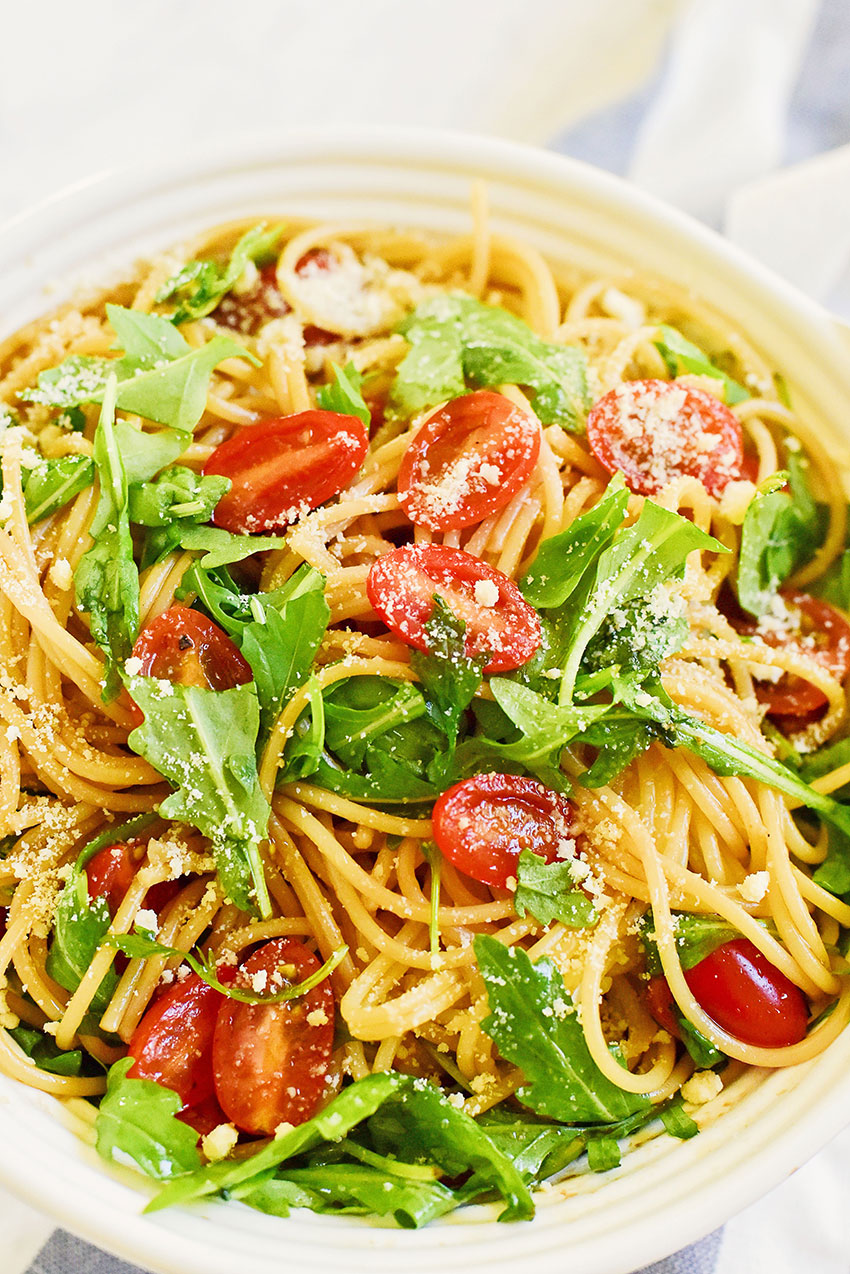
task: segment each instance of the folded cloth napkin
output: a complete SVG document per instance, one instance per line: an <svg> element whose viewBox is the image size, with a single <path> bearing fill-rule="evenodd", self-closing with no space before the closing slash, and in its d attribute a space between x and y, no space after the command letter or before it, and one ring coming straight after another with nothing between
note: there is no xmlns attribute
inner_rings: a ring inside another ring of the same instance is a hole
<svg viewBox="0 0 850 1274"><path fill-rule="evenodd" d="M382 0L363 0L354 8L344 0L252 0L237 13L227 0L154 1L117 10L107 0L47 1L39 6L16 6L5 18L6 47L21 54L6 58L0 84L0 136L4 165L0 215L8 215L59 186L131 155L141 159L187 144L187 137L235 138L257 123L265 130L325 122L404 123L464 128L545 144L619 172L716 225L729 207L728 229L733 237L817 297L850 307L850 148L781 174L773 172L790 152L795 160L850 140L850 107L845 96L850 10L844 0L582 0L433 0L426 8ZM795 1274L807 1267L821 1274L846 1274L849 1243L850 1131L775 1191L706 1239L652 1266L646 1274ZM50 1235L50 1223L1 1192L2 1274L132 1274L131 1267L60 1231Z"/></svg>

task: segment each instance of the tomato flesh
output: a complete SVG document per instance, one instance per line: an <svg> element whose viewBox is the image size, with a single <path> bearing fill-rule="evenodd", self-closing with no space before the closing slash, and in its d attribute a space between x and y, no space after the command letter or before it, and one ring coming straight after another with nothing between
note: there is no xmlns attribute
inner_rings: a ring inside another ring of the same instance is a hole
<svg viewBox="0 0 850 1274"><path fill-rule="evenodd" d="M142 675L212 690L225 690L252 680L251 668L236 646L218 625L197 610L177 604L162 612L143 628L133 648L133 657L140 660Z"/></svg>
<svg viewBox="0 0 850 1274"><path fill-rule="evenodd" d="M720 496L730 481L741 479L745 473L742 426L733 413L709 392L662 380L625 381L594 404L587 418L588 443L596 459L610 473L622 471L630 491L651 496L678 477L689 476L700 480L712 496Z"/></svg>
<svg viewBox="0 0 850 1274"><path fill-rule="evenodd" d="M575 855L575 843L571 830L573 809L565 798L534 780L509 774L494 773L475 776L452 786L438 798L433 810L433 835L441 853L458 869L481 883L503 887L516 880L517 864L520 852L526 848L550 862Z"/></svg>
<svg viewBox="0 0 850 1274"><path fill-rule="evenodd" d="M373 609L388 627L410 645L422 651L428 650L426 626L433 612L435 593L465 624L465 648L468 655L491 654L484 672L503 671L521 666L529 660L541 644L542 634L539 617L510 578L465 551L440 545L403 546L377 559L369 573L366 592Z"/></svg>
<svg viewBox="0 0 850 1274"><path fill-rule="evenodd" d="M722 1029L745 1044L763 1048L787 1047L800 1042L807 1034L809 1013L804 993L766 958L748 939L740 938L721 945L691 969L685 971L685 979L694 997L708 1016ZM678 1035L673 998L665 978L651 978L648 989L648 1002L651 1013L660 1024L674 1035Z"/></svg>
<svg viewBox="0 0 850 1274"><path fill-rule="evenodd" d="M399 470L398 489L401 506L411 521L439 532L474 525L505 506L527 481L537 461L540 445L540 428L535 418L501 394L483 390L457 398L441 407L428 418L408 447Z"/></svg>
<svg viewBox="0 0 850 1274"><path fill-rule="evenodd" d="M135 876L144 853L144 848L136 842L120 842L103 848L89 860L85 867L89 898L105 897L111 914L115 914ZM142 904L143 908L153 910L158 914L181 890L180 880L161 881L149 889Z"/></svg>
<svg viewBox="0 0 850 1274"><path fill-rule="evenodd" d="M329 979L324 980L302 997L281 1003L245 1004L229 998L219 1005L213 1040L212 1061L217 1099L229 1120L247 1133L272 1135L280 1123L301 1124L315 1113L323 1094L332 1053L334 1029L334 999ZM319 969L319 961L303 943L290 937L271 940L250 955L240 968L240 980L247 986L268 993L302 980Z"/></svg>
<svg viewBox="0 0 850 1274"><path fill-rule="evenodd" d="M204 1103L214 1092L212 1053L213 1036L220 1005L226 1001L221 994L193 973L183 980L174 982L150 1006L132 1036L127 1052L135 1060L128 1073L130 1077L152 1080L176 1092L185 1106L194 1107Z"/></svg>
<svg viewBox="0 0 850 1274"><path fill-rule="evenodd" d="M356 475L368 451L368 432L360 419L331 411L311 410L289 416L270 419L239 430L234 436L216 448L204 466L204 473L227 476L233 485L216 506L213 523L235 533L264 533L283 529L342 490Z"/></svg>

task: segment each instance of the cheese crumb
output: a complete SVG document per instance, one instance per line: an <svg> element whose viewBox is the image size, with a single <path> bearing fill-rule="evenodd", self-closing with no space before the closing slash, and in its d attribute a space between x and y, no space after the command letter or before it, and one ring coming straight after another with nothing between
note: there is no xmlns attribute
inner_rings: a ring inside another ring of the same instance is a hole
<svg viewBox="0 0 850 1274"><path fill-rule="evenodd" d="M328 1024L328 1019L326 1011L320 1007L307 1014L306 1020L309 1025L313 1027L322 1026Z"/></svg>
<svg viewBox="0 0 850 1274"><path fill-rule="evenodd" d="M482 607L491 608L496 605L499 599L499 590L498 586L494 581L487 579L476 580L474 587L474 598L476 603Z"/></svg>
<svg viewBox="0 0 850 1274"><path fill-rule="evenodd" d="M137 929L144 929L155 934L158 932L158 916L153 910L147 909L141 909L136 913L135 920L135 925Z"/></svg>
<svg viewBox="0 0 850 1274"><path fill-rule="evenodd" d="M737 886L739 893L744 900L754 904L762 901L766 896L770 886L770 879L769 872L765 870L750 874Z"/></svg>
<svg viewBox="0 0 850 1274"><path fill-rule="evenodd" d="M48 573L50 579L60 590L65 591L71 588L73 581L73 572L69 562L64 558L58 558L53 563Z"/></svg>
<svg viewBox="0 0 850 1274"><path fill-rule="evenodd" d="M203 1138L201 1144L202 1152L209 1161L214 1162L226 1158L237 1143L239 1135L237 1130L231 1122L219 1125Z"/></svg>
<svg viewBox="0 0 850 1274"><path fill-rule="evenodd" d="M722 1090L723 1084L719 1075L712 1071L705 1070L695 1072L681 1088L682 1095L685 1100L695 1105L703 1105L714 1099Z"/></svg>

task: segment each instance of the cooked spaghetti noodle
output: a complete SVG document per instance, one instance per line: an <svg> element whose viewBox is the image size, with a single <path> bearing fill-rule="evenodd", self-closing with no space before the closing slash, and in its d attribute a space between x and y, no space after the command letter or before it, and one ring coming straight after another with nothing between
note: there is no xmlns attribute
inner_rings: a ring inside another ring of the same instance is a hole
<svg viewBox="0 0 850 1274"><path fill-rule="evenodd" d="M410 343L397 327L421 303L460 293L517 315L544 342L579 351L587 368L588 402L599 402L628 381L663 381L722 400L728 380L745 390L730 409L741 425L750 468L715 494L687 472L661 482L651 500L719 541L717 550L691 551L674 589L688 632L660 664L662 690L680 711L766 756L806 758L842 735L847 719L842 676L803 641L772 640L769 624L746 625L724 600L735 581L746 509L760 485L802 453L821 521L820 541L790 580L796 590L823 580L845 549L845 479L823 446L816 423L797 418L764 357L701 305L640 278L591 278L549 265L526 244L492 233L479 191L472 235L455 239L358 225L282 225L271 271L248 261L214 309L182 320L178 330L194 351L227 332L254 358L228 354L212 369L202 414L176 463L199 474L220 446L248 425L312 410L337 365L360 374L373 419L368 455L346 487L277 530L281 540L230 567L243 589L272 593L308 566L321 574L331 617L310 673L271 719L258 755L258 784L272 811L258 854L270 904L262 917L228 899L208 839L188 823L155 815L170 787L127 737L141 716L125 691L104 697L104 657L73 584L89 548L102 470L49 515L28 523L27 477L42 460L96 455L97 402L66 407L27 392L64 360L115 358L107 302L144 313L173 314L162 287L188 261L223 262L252 222L224 225L12 335L0 348L0 398L10 413L3 438L0 549L0 818L0 899L6 908L0 963L5 979L0 1071L65 1101L91 1137L91 1104L107 1088L103 1070L123 1056L164 982L172 985L183 953L198 948L223 968L273 938L299 939L325 961L345 948L330 976L341 1022L322 1099L373 1072L405 1071L453 1091L466 1114L477 1117L512 1098L528 1075L501 1054L485 1024L492 1008L472 940L481 934L555 965L575 1006L592 1063L617 1088L661 1106L681 1092L703 1125L754 1068L808 1061L829 1045L850 1021L850 992L840 934L850 926L850 904L813 878L827 854L827 830L792 796L740 769L734 774L659 731L602 786L584 785L600 743L567 742L559 761L578 837L581 888L596 922L575 927L515 905L516 880L487 885L434 853L430 798L359 800L286 763L315 702L362 678L417 688L422 681L408 641L378 620L366 586L373 563L407 543L459 549L520 582L543 544L599 505L611 481L581 429L543 421L535 467L514 495L484 518L454 530L412 526L399 499L399 472L405 452L440 398L409 414L385 409ZM805 996L812 1024L801 1040L776 1046L747 1042L719 1022L694 991L679 939L682 914L721 921ZM108 919L110 935L148 929L177 954L124 955L100 940L73 980L57 976L55 912L82 849L138 815L149 814L129 835L136 851L135 874ZM177 544L147 565L136 532L136 562L141 561L138 631L180 601L204 610L207 601L185 582L201 551ZM681 1021L725 1064L709 1073L653 1015L646 990L648 911L655 957ZM818 711L767 715L764 686L814 686ZM703 352L704 369L673 363L665 339L672 328ZM529 384L494 384L519 411L536 419ZM850 777L842 759L817 777L816 790L830 794ZM649 496L632 493L623 525L633 526ZM151 890L177 881L152 917ZM473 704L494 704L486 672ZM53 1062L45 1069L33 1032L45 1042Z"/></svg>

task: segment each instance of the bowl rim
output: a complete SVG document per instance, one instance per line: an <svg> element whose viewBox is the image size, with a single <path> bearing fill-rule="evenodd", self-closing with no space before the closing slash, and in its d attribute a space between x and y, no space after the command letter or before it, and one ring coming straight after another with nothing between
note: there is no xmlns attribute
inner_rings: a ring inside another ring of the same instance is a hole
<svg viewBox="0 0 850 1274"><path fill-rule="evenodd" d="M273 168L289 163L323 163L343 156L346 162L415 164L441 171L463 169L472 174L483 165L516 188L563 189L627 213L649 224L655 234L668 234L745 279L769 302L814 331L836 355L843 351L839 327L820 306L712 230L616 176L575 159L523 144L474 134L423 128L341 126L237 138L194 149L191 160L178 153L157 162L106 169L73 183L0 223L0 278L19 260L36 253L46 236L118 214L120 207L202 181L222 180L257 166ZM698 1238L766 1192L823 1146L850 1120L850 1065L829 1091L811 1096L800 1122L793 1120L721 1179L705 1183L696 1208L649 1209L606 1243L573 1249L585 1274L617 1274L663 1256ZM28 1135L7 1095L20 1086L4 1079L0 1087L0 1134L0 1177L1 1182L41 1211L46 1204L64 1226L131 1261L142 1260L163 1271L223 1271L230 1268L212 1257L213 1229L205 1243L196 1226L133 1216L119 1202L141 1194L100 1164L103 1192L118 1206L104 1215L101 1201L69 1172L45 1188L45 1163L43 1154L21 1155L19 1137ZM456 1266L445 1248L459 1229L453 1224L439 1230L445 1240L426 1243L447 1269L476 1269L473 1250L461 1242ZM374 1230L376 1251L409 1252L429 1231L414 1232ZM542 1271L562 1269L563 1252L552 1248L535 1256ZM799 1094L812 1088L811 1063L800 1068ZM844 1060L850 1062L850 1031L845 1034ZM496 1258L502 1270L519 1270L519 1264L504 1264ZM47 1159L67 1157L46 1147ZM841 1038L826 1052L836 1057ZM844 375L844 390L850 390L850 376ZM320 1218L333 1226L337 1218ZM193 1222L207 1214L194 1212Z"/></svg>

